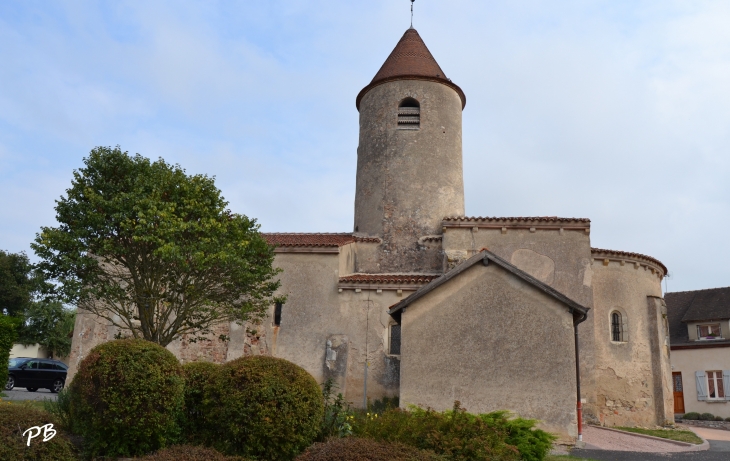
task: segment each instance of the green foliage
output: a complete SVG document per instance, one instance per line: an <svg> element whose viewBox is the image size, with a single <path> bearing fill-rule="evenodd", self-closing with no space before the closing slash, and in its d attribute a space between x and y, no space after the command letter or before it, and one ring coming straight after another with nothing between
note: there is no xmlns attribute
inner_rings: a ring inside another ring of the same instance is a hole
<svg viewBox="0 0 730 461"><path fill-rule="evenodd" d="M16 318L10 317L0 314L0 389L3 389L8 379L8 368L7 366L11 349L17 337L17 331L20 321Z"/></svg>
<svg viewBox="0 0 730 461"><path fill-rule="evenodd" d="M368 411L372 413L377 413L379 414L391 409L399 408L399 399L398 395L393 397L384 397L375 401L368 405Z"/></svg>
<svg viewBox="0 0 730 461"><path fill-rule="evenodd" d="M399 442L422 449L428 449L445 456L452 460L516 460L537 461L542 460L549 451L555 438L552 434L535 428L536 421L519 418L510 418L509 413L503 411L476 415L470 414L460 407L459 402L455 402L454 408L450 411L440 412L414 407L407 411L400 409L388 410L379 415L370 413L359 416L354 427L355 435L372 438L377 440Z"/></svg>
<svg viewBox="0 0 730 461"><path fill-rule="evenodd" d="M71 186L55 207L58 227L43 227L31 246L42 260L38 266L46 278L59 282L62 299L100 316L123 330L122 336L146 339L165 346L183 335L194 341L209 334L213 326L221 322L257 320L263 317L280 283L274 278L278 271L272 267L274 253L261 234L255 220L231 212L212 178L202 175L187 175L180 166L167 164L163 159L153 162L139 155L131 156L119 148L97 147L84 159L85 167L75 171Z"/></svg>
<svg viewBox="0 0 730 461"><path fill-rule="evenodd" d="M313 442L320 430L324 411L321 391L313 377L300 367L286 360L262 356L251 356L237 359L221 365L205 395L205 408L211 431L215 436L209 443L224 453L256 457L267 461L290 460Z"/></svg>
<svg viewBox="0 0 730 461"><path fill-rule="evenodd" d="M636 433L673 440L697 444L702 444L704 441L693 432L688 430L672 429L649 429L633 427L623 427L617 426L616 429Z"/></svg>
<svg viewBox="0 0 730 461"><path fill-rule="evenodd" d="M206 415L203 409L203 402L206 390L211 384L213 375L219 370L220 366L216 364L208 362L191 362L183 365L183 374L185 382L185 396L183 430L184 436L191 442L198 442L203 441L209 438L211 434L207 434L209 428L206 422Z"/></svg>
<svg viewBox="0 0 730 461"><path fill-rule="evenodd" d="M77 461L77 457L74 448L64 433L60 431L56 425L56 420L49 414L26 405L18 405L0 401L0 460L27 461ZM26 446L28 433L24 438L23 431L35 426L43 426L50 423L54 425L54 429L58 432L50 441L43 442L42 435L31 440L30 446Z"/></svg>
<svg viewBox="0 0 730 461"><path fill-rule="evenodd" d="M177 445L162 449L152 454L139 458L139 461L246 461L247 458L236 456L226 456L213 449L198 446L184 445Z"/></svg>
<svg viewBox="0 0 730 461"><path fill-rule="evenodd" d="M713 421L715 417L713 414L709 413L704 413L700 414L698 419L700 420Z"/></svg>
<svg viewBox="0 0 730 461"><path fill-rule="evenodd" d="M331 437L344 437L352 435L352 423L354 419L353 413L341 393L334 395L334 390L336 385L332 379L328 379L322 386L322 390L324 405L324 414L319 436L317 440L323 441Z"/></svg>
<svg viewBox="0 0 730 461"><path fill-rule="evenodd" d="M421 450L414 447L398 443L388 442L380 442L370 439L350 437L346 438L333 438L324 443L316 443L296 458L296 461L435 461L446 460L447 458L437 455L431 451Z"/></svg>
<svg viewBox="0 0 730 461"><path fill-rule="evenodd" d="M31 303L34 293L39 287L38 281L34 275L33 268L27 256L23 253L10 253L0 250L0 314L11 316L22 316Z"/></svg>
<svg viewBox="0 0 730 461"><path fill-rule="evenodd" d="M68 388L65 388L58 392L56 400L46 399L41 402L45 411L54 416L60 428L68 432L73 432L71 413L71 396Z"/></svg>
<svg viewBox="0 0 730 461"><path fill-rule="evenodd" d="M173 354L159 345L141 339L128 339L107 342L93 348L81 363L69 389L71 395L70 410L74 430L84 437L84 448L89 456L120 456L141 455L175 443L180 435L179 422L184 400L184 381L180 364Z"/></svg>
<svg viewBox="0 0 730 461"><path fill-rule="evenodd" d="M60 302L51 300L43 300L31 303L25 313L25 322L20 326L18 341L24 345L39 344L44 347L55 357L66 357L70 354L76 311L67 309Z"/></svg>
<svg viewBox="0 0 730 461"><path fill-rule="evenodd" d="M724 418L720 416L715 416L714 421L724 421Z"/></svg>
<svg viewBox="0 0 730 461"><path fill-rule="evenodd" d="M696 412L687 412L689 413L685 413L682 417L682 419L689 420L699 420L700 418L700 414Z"/></svg>

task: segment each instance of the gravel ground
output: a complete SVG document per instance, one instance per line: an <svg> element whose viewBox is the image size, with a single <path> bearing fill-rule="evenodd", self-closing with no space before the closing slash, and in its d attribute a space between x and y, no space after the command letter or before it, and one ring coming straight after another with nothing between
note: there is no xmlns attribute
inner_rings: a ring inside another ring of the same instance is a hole
<svg viewBox="0 0 730 461"><path fill-rule="evenodd" d="M603 450L658 453L668 453L685 452L692 447L687 447L659 440L655 440L633 435L628 433L621 433L592 426L585 426L583 432L583 439L588 448Z"/></svg>

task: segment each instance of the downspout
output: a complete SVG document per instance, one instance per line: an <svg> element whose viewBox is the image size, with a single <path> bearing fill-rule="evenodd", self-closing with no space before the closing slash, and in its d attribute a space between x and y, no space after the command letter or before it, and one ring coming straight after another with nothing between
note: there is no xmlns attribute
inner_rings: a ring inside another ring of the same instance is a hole
<svg viewBox="0 0 730 461"><path fill-rule="evenodd" d="M577 400L577 404L576 408L577 412L578 437L578 441L582 441L582 406L580 378L579 342L578 331L578 325L587 319L587 314L583 313L578 321L574 315L574 329L575 351L576 375Z"/></svg>

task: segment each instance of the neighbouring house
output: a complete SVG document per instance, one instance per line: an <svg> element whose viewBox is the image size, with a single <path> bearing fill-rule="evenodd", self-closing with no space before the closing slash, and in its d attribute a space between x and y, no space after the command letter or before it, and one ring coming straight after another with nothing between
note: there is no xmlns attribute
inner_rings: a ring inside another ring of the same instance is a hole
<svg viewBox="0 0 730 461"><path fill-rule="evenodd" d="M402 405L417 404L445 411L459 399L469 411L510 410L526 418L536 418L566 441L574 440L578 432L576 406L581 400L586 421L609 426L652 426L674 421L669 354L669 332L660 282L668 271L660 261L643 254L592 248L590 219L555 217L466 217L462 157L462 112L466 104L465 92L446 76L415 29L408 29L372 80L360 91L355 101L360 116L353 227L349 233L269 233L264 235L276 249L275 265L282 269L280 294L286 296L286 304L271 305L268 318L258 325L221 324L211 337L229 336L228 343L215 340L190 344L183 338L167 346L183 361L206 360L222 363L245 355L266 354L287 359L305 368L321 383L332 378L346 399L358 406L387 397L399 396ZM79 308L72 347L69 377L91 348L122 333ZM485 207L500 197L482 197L480 206ZM575 359L579 357L580 397ZM483 171L486 180L500 171ZM574 327L578 323L578 349Z"/></svg>
<svg viewBox="0 0 730 461"><path fill-rule="evenodd" d="M726 418L730 416L730 287L691 291L667 293L665 297L670 325L671 343L671 360L675 414L681 414L690 412L709 413Z"/></svg>
<svg viewBox="0 0 730 461"><path fill-rule="evenodd" d="M26 345L15 343L11 349L9 358L23 357L34 358L53 358L67 364L68 366L68 357L52 357L52 354L45 348L38 344Z"/></svg>

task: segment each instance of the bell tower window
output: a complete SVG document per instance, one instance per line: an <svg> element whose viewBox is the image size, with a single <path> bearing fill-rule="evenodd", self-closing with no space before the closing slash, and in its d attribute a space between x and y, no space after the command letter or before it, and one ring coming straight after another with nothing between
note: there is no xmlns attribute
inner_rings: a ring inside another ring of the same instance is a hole
<svg viewBox="0 0 730 461"><path fill-rule="evenodd" d="M420 105L418 101L412 98L405 98L400 104L398 108L398 129L403 130L418 130L420 127Z"/></svg>

